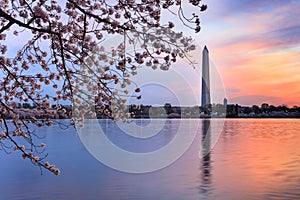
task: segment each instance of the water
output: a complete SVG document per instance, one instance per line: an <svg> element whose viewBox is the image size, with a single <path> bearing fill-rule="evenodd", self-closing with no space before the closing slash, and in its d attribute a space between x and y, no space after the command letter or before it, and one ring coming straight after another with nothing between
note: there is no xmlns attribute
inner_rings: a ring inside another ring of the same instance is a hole
<svg viewBox="0 0 300 200"><path fill-rule="evenodd" d="M227 200L242 199L300 199L300 124L298 119L227 119L224 125L224 129L217 143L212 152L204 157L198 156L203 136L203 126L199 126L195 140L189 149L181 158L171 165L158 171L144 174L131 174L117 171L103 165L87 152L73 128L62 130L56 126L38 130L47 137L41 140L47 144L48 159L56 164L63 173L58 177L44 171L42 177L38 168L31 165L29 161L25 161L16 153L8 155L1 151L0 158L0 199L18 200L51 199L61 200L68 199L80 200L85 199L102 199L106 200L129 199L145 199L180 200L213 199ZM156 148L160 148L171 141L178 130L178 125L183 122L179 120L166 121L166 126L159 136L151 138L151 142L145 141L141 143L132 140L126 136L119 134L113 123L107 125L111 131L109 138L117 145L130 151L141 152L152 151ZM203 122L199 121L189 121L189 123ZM221 123L216 120L217 124Z"/></svg>

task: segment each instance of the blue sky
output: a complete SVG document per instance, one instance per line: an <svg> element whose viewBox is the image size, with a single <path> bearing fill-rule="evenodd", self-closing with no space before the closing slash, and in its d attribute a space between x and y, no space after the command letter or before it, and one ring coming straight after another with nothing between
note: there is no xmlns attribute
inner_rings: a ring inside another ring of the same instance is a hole
<svg viewBox="0 0 300 200"><path fill-rule="evenodd" d="M176 24L175 29L193 37L198 47L191 55L200 63L203 46L207 45L210 52L212 71L211 77L212 83L213 102L220 103L225 96L229 99L229 103L237 103L243 105L259 105L265 102L277 105L285 104L291 106L300 105L300 20L298 20L300 11L300 0L221 0L203 0L202 2L208 5L208 9L200 15L201 25L201 32L197 34L181 25L173 16L161 16L166 20L172 20ZM172 67L171 73L157 70L153 73L148 71L140 71L135 81L145 85L142 91L142 99L136 103L147 104L164 104L168 102L175 104L180 100L179 104L190 105L200 104L200 90L201 68L200 64L194 69L190 66L180 61ZM21 42L26 42L28 37L26 33L16 41L16 36L8 37L10 51L17 49ZM157 84L162 82L164 84L160 89ZM187 8L187 14L192 10Z"/></svg>

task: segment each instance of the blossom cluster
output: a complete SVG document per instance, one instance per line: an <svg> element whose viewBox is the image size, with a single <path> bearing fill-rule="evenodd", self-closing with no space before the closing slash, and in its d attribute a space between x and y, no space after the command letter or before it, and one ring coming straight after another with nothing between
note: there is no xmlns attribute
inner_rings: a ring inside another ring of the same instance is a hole
<svg viewBox="0 0 300 200"><path fill-rule="evenodd" d="M0 143L0 149L8 149L4 142L11 142L16 150L22 150L24 158L28 158L35 164L49 170L55 174L60 174L58 169L39 158L45 151L39 151L40 145L36 145L33 138L38 136L27 124L33 124L38 127L45 126L51 126L58 114L67 116L66 111L59 104L64 101L74 102L71 125L75 123L83 124L84 118L97 117L97 113L116 120L125 119L131 114L126 112L126 96L133 95L140 99L140 90L137 85L132 95L127 88L135 84L131 78L138 73L138 69L145 66L155 69L168 70L178 57L188 57L188 52L195 49L191 38L184 37L183 33L177 33L173 31L175 25L172 21L162 25L161 14L178 8L178 16L186 26L191 28L198 32L200 27L199 13L193 13L190 18L185 16L183 5L187 3L178 0L142 0L138 1L130 0L109 1L101 0L67 0L63 2L55 0L38 0L34 1L20 0L11 1L4 0L0 2ZM111 34L124 36L124 41L109 49L102 44ZM206 6L201 4L201 0L190 0L188 4L201 11L205 10ZM29 40L18 40L19 49L15 52L9 45L7 41L13 39L17 40L22 37ZM34 109L15 109L19 103L29 103L34 105ZM23 137L22 143L14 137ZM26 152L25 144L31 153Z"/></svg>

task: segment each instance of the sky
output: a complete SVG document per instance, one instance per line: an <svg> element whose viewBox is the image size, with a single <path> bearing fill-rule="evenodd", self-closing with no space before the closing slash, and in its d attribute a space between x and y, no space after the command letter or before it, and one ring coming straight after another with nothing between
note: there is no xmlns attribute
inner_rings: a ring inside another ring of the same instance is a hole
<svg viewBox="0 0 300 200"><path fill-rule="evenodd" d="M300 20L298 20L300 12L300 0L201 0L209 7L206 11L200 14L201 26L201 31L197 34L185 27L173 16L162 16L162 19L175 22L175 30L182 31L188 36L194 37L197 45L196 51L191 56L199 63L195 69L182 61L176 62L168 72L147 69L139 71L134 80L142 89L142 99L138 101L130 97L128 103L162 105L169 103L176 105L200 105L201 83L201 56L204 45L208 46L210 57L212 103L222 103L225 96L230 104L238 104L247 106L258 105L265 103L276 105L300 106ZM10 48L18 48L19 44L15 42L14 37L9 37ZM115 36L106 40L110 43L115 40ZM188 7L185 13L190 14L191 12Z"/></svg>
<svg viewBox="0 0 300 200"><path fill-rule="evenodd" d="M158 77L162 76L169 80L167 85L163 85L159 90L157 85L152 87L148 85L147 88L142 89L142 98L140 103L149 104L164 104L166 101L172 104L189 105L200 105L201 83L201 60L202 50L205 45L208 47L210 56L212 103L222 103L225 96L228 100L228 104L238 104L244 106L260 105L264 103L275 105L300 106L300 20L298 20L300 12L300 0L212 0L203 0L202 2L208 6L207 10L200 14L201 26L201 31L197 34L181 25L180 21L176 21L176 17L170 18L170 16L165 17L165 20L170 20L176 23L175 30L180 31L195 38L195 42L198 46L193 56L199 63L196 70L185 64L184 70L178 68L184 64L180 62L173 65L171 69L178 73L183 74L183 78L177 78L170 73L167 74L159 73L152 75L147 73L146 77L151 77L151 81L156 81ZM189 82L190 87L183 87L185 82ZM186 7L187 15L193 11Z"/></svg>
<svg viewBox="0 0 300 200"><path fill-rule="evenodd" d="M223 80L224 86L229 103L237 103L241 105L260 105L264 102L275 105L280 105L284 104L291 107L295 105L300 106L300 22L299 18L300 10L300 0L237 0L208 0L202 1L208 5L208 10L201 15L202 28L200 33L196 37L196 41L200 44L206 44L210 51L210 57L213 62L220 73Z"/></svg>

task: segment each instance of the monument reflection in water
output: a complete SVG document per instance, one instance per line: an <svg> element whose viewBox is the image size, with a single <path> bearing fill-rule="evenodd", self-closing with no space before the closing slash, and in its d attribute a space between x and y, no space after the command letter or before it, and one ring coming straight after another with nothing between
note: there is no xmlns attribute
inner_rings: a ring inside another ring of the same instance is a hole
<svg viewBox="0 0 300 200"><path fill-rule="evenodd" d="M210 155L211 147L211 119L204 119L202 122L202 141L201 139L202 145L201 152L199 152L199 157L201 157L201 163L200 167L201 177L200 193L204 194L209 191L210 187L211 183L212 185L211 172L211 159Z"/></svg>

